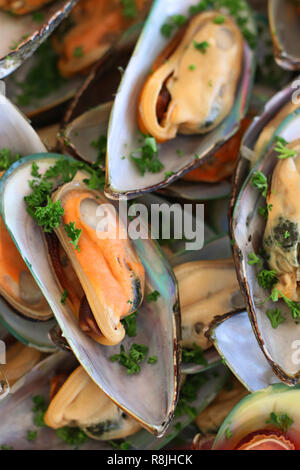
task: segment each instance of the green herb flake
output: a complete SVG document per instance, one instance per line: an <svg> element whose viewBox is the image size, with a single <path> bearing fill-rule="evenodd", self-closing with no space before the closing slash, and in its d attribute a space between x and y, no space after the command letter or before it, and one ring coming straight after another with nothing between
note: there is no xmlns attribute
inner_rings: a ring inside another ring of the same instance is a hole
<svg viewBox="0 0 300 470"><path fill-rule="evenodd" d="M28 430L27 432L27 436L26 436L28 441L34 441L36 439L38 432L39 431L34 431Z"/></svg>
<svg viewBox="0 0 300 470"><path fill-rule="evenodd" d="M105 135L101 135L97 140L93 140L90 145L95 149L96 149L98 153L97 155L97 159L95 163L97 165L104 165L105 163L107 144L107 138Z"/></svg>
<svg viewBox="0 0 300 470"><path fill-rule="evenodd" d="M154 137L143 135L143 145L134 152L131 152L130 156L131 160L135 163L140 172L143 177L147 171L151 173L157 173L161 171L164 167L158 158L158 149L156 141ZM136 155L137 152L140 155Z"/></svg>
<svg viewBox="0 0 300 470"><path fill-rule="evenodd" d="M32 410L34 414L33 421L36 426L41 427L45 427L44 416L48 406L44 397L40 395L37 395L32 398L34 406L33 406Z"/></svg>
<svg viewBox="0 0 300 470"><path fill-rule="evenodd" d="M268 309L266 312L266 314L270 321L273 328L276 329L279 325L285 321L285 319L282 315L280 309L276 308L278 309L272 309L274 310Z"/></svg>
<svg viewBox="0 0 300 470"><path fill-rule="evenodd" d="M195 343L193 345L193 349L189 349L185 348L182 349L182 362L185 363L192 363L205 366L208 364L207 359L205 358L203 349Z"/></svg>
<svg viewBox="0 0 300 470"><path fill-rule="evenodd" d="M36 178L41 178L41 176L38 171L39 169L39 168L36 162L34 162L32 163L31 176L32 176Z"/></svg>
<svg viewBox="0 0 300 470"><path fill-rule="evenodd" d="M82 46L77 46L73 51L73 56L77 58L81 58L85 55L84 54Z"/></svg>
<svg viewBox="0 0 300 470"><path fill-rule="evenodd" d="M132 375L140 372L140 363L144 361L148 353L148 347L144 345L134 344L130 348L129 353L126 353L125 349L123 345L120 346L120 354L115 354L110 357L111 362L118 362L119 364L127 369L127 374Z"/></svg>
<svg viewBox="0 0 300 470"><path fill-rule="evenodd" d="M213 21L213 23L217 24L221 25L219 24L224 24L225 20L225 17L222 15L220 15L216 17Z"/></svg>
<svg viewBox="0 0 300 470"><path fill-rule="evenodd" d="M123 6L123 10L122 12L124 17L128 19L133 19L137 17L138 13L136 2L135 0L121 0L122 8Z"/></svg>
<svg viewBox="0 0 300 470"><path fill-rule="evenodd" d="M269 419L266 420L266 424L270 424L278 428L284 432L287 432L294 422L286 413L279 415L275 412L271 412Z"/></svg>
<svg viewBox="0 0 300 470"><path fill-rule="evenodd" d="M136 330L136 321L138 314L138 312L135 312L121 320L121 322L123 325L125 329L127 336L131 337L135 337L137 333Z"/></svg>
<svg viewBox="0 0 300 470"><path fill-rule="evenodd" d="M192 64L190 65L189 66L189 70L194 71L196 68L197 67L193 64Z"/></svg>
<svg viewBox="0 0 300 470"><path fill-rule="evenodd" d="M266 198L268 189L268 184L266 176L260 171L257 171L253 176L251 182L252 186L257 189L262 193L262 196Z"/></svg>
<svg viewBox="0 0 300 470"><path fill-rule="evenodd" d="M276 137L276 141L277 143L275 147L275 151L276 151L278 155L277 156L278 159L283 159L292 158L297 155L297 151L290 149L285 145L287 145L285 141L283 141L283 139L279 137Z"/></svg>
<svg viewBox="0 0 300 470"><path fill-rule="evenodd" d="M206 41L201 42L197 42L195 39L193 42L194 47L198 50L203 54L205 54L206 53L209 46L209 43Z"/></svg>
<svg viewBox="0 0 300 470"><path fill-rule="evenodd" d="M50 233L56 228L60 225L61 216L64 214L64 209L62 208L60 200L56 201L57 202L52 202L49 196L47 198L47 202L46 206L42 207L37 207L34 216L35 220L39 226L43 228L44 232Z"/></svg>
<svg viewBox="0 0 300 470"><path fill-rule="evenodd" d="M7 148L4 148L0 150L0 171L5 171L10 168L10 166L15 162L17 161L22 157L18 154L16 154L13 156L12 157L11 150Z"/></svg>
<svg viewBox="0 0 300 470"><path fill-rule="evenodd" d="M230 439L233 435L232 432L229 427L227 429L226 427L225 434L226 439Z"/></svg>
<svg viewBox="0 0 300 470"><path fill-rule="evenodd" d="M269 289L273 287L278 281L277 278L277 274L275 270L263 270L259 272L257 277L259 285L265 289Z"/></svg>
<svg viewBox="0 0 300 470"><path fill-rule="evenodd" d="M66 426L56 430L56 435L62 440L66 443L73 446L73 445L77 446L82 445L88 441L88 437L84 432L84 431L78 428Z"/></svg>
<svg viewBox="0 0 300 470"><path fill-rule="evenodd" d="M158 359L157 356L150 356L147 362L147 363L152 365L157 363Z"/></svg>
<svg viewBox="0 0 300 470"><path fill-rule="evenodd" d="M45 20L45 16L43 12L39 11L37 11L32 13L32 20L37 23L41 23Z"/></svg>
<svg viewBox="0 0 300 470"><path fill-rule="evenodd" d="M64 304L65 304L66 300L68 296L68 291L65 289L61 297L61 303Z"/></svg>

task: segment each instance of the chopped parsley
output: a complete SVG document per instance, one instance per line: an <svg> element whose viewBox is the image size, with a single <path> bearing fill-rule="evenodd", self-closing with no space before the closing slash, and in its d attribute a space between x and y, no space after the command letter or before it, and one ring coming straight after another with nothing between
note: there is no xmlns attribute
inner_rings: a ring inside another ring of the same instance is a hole
<svg viewBox="0 0 300 470"><path fill-rule="evenodd" d="M181 389L179 398L177 406L175 410L174 416L177 418L185 414L189 415L193 420L197 415L197 410L191 404L197 399L200 388L207 382L207 378L202 374L197 374L188 376Z"/></svg>
<svg viewBox="0 0 300 470"><path fill-rule="evenodd" d="M136 18L138 13L137 9L136 2L135 0L121 0L121 2L123 10L123 16L128 19L132 19Z"/></svg>
<svg viewBox="0 0 300 470"><path fill-rule="evenodd" d="M232 432L229 427L227 429L226 427L225 434L226 439L230 439L232 436L233 435Z"/></svg>
<svg viewBox="0 0 300 470"><path fill-rule="evenodd" d="M61 303L64 304L65 304L66 300L68 296L68 291L65 289L61 297Z"/></svg>
<svg viewBox="0 0 300 470"><path fill-rule="evenodd" d="M19 81L16 83L20 91L19 92L17 98L17 104L20 106L27 106L50 95L52 93L58 90L66 83L66 79L61 76L58 69L58 55L54 50L49 40L41 44L41 45L35 54L35 62L26 75L25 80Z"/></svg>
<svg viewBox="0 0 300 470"><path fill-rule="evenodd" d="M72 445L78 446L83 444L87 442L88 441L88 437L84 432L84 431L78 428L66 426L56 430L56 435L67 444Z"/></svg>
<svg viewBox="0 0 300 470"><path fill-rule="evenodd" d="M195 39L193 42L194 47L198 50L203 54L205 54L209 46L209 43L206 41L201 42L197 42Z"/></svg>
<svg viewBox="0 0 300 470"><path fill-rule="evenodd" d="M79 245L78 246L79 241L82 231L81 229L77 229L75 226L75 222L70 222L69 224L65 224L64 228L67 235L70 239L70 243L73 245L74 249L80 252Z"/></svg>
<svg viewBox="0 0 300 470"><path fill-rule="evenodd" d="M259 207L258 210L259 215L260 215L266 218L267 220L269 213L270 212L271 212L273 205L271 204L269 204L265 207Z"/></svg>
<svg viewBox="0 0 300 470"><path fill-rule="evenodd" d="M61 217L64 213L64 209L62 208L60 200L56 201L57 202L52 202L50 196L47 196L47 202L46 206L41 207L37 207L35 211L34 218L38 225L43 228L44 232L51 233L55 228L59 227L61 221Z"/></svg>
<svg viewBox="0 0 300 470"><path fill-rule="evenodd" d="M158 356L150 356L147 362L147 363L152 365L157 363L158 358L156 357Z"/></svg>
<svg viewBox="0 0 300 470"><path fill-rule="evenodd" d="M204 355L203 349L195 343L193 345L193 349L189 349L185 348L182 349L182 362L185 363L193 363L206 366L208 363Z"/></svg>
<svg viewBox="0 0 300 470"><path fill-rule="evenodd" d="M267 197L268 185L267 179L265 175L260 171L257 171L253 176L251 182L252 186L257 189L262 193L262 196L266 198Z"/></svg>
<svg viewBox="0 0 300 470"><path fill-rule="evenodd" d="M216 17L213 21L213 23L218 24L223 24L225 21L225 17L222 15L220 15Z"/></svg>
<svg viewBox="0 0 300 470"><path fill-rule="evenodd" d="M250 252L252 253L249 253L248 258L248 264L250 265L254 265L259 264L257 265L262 265L262 262L261 258L257 256L254 252Z"/></svg>
<svg viewBox="0 0 300 470"><path fill-rule="evenodd" d="M105 135L101 135L97 140L92 141L90 145L98 151L97 158L96 162L94 163L97 165L104 165L105 163L106 154L107 142L107 138Z"/></svg>
<svg viewBox="0 0 300 470"><path fill-rule="evenodd" d="M279 325L285 321L285 319L282 315L280 309L276 308L278 309L272 309L274 310L268 309L266 312L266 314L270 321L273 328L276 329Z"/></svg>
<svg viewBox="0 0 300 470"><path fill-rule="evenodd" d="M196 68L197 67L193 64L190 64L189 66L189 70L194 71Z"/></svg>
<svg viewBox="0 0 300 470"><path fill-rule="evenodd" d="M285 141L283 141L284 139L277 137L276 139L277 143L275 147L275 151L276 151L278 155L277 156L278 159L284 159L291 158L297 155L297 152L294 150L290 149L285 145L287 145Z"/></svg>
<svg viewBox="0 0 300 470"><path fill-rule="evenodd" d="M174 30L181 27L187 22L187 18L183 15L177 14L179 15L174 15L168 18L167 22L162 25L161 29L161 33L164 37L169 38L170 38Z"/></svg>
<svg viewBox="0 0 300 470"><path fill-rule="evenodd" d="M124 441L120 444L114 441L111 440L107 442L111 445L111 446L113 449L120 450L129 450L131 449L131 445L128 442Z"/></svg>
<svg viewBox="0 0 300 470"><path fill-rule="evenodd" d="M45 20L45 16L43 12L39 11L36 11L32 13L32 17L33 21L37 23L41 23Z"/></svg>
<svg viewBox="0 0 300 470"><path fill-rule="evenodd" d="M45 427L44 416L47 409L47 405L46 401L44 397L40 395L37 395L32 398L34 405L32 409L34 413L34 415L33 420L35 425L39 427Z"/></svg>
<svg viewBox="0 0 300 470"><path fill-rule="evenodd" d="M160 297L160 293L156 290L154 290L154 291L148 294L147 294L146 298L147 302L156 302L159 297Z"/></svg>
<svg viewBox="0 0 300 470"><path fill-rule="evenodd" d="M39 169L39 168L36 162L34 162L32 163L31 176L32 176L36 178L41 178L41 176L38 171Z"/></svg>
<svg viewBox="0 0 300 470"><path fill-rule="evenodd" d="M9 446L5 444L1 445L1 450L12 450L15 449L11 446Z"/></svg>
<svg viewBox="0 0 300 470"><path fill-rule="evenodd" d="M123 325L125 329L126 333L129 337L135 337L137 333L136 330L136 319L138 315L138 312L135 312L121 320L121 322Z"/></svg>
<svg viewBox="0 0 300 470"><path fill-rule="evenodd" d="M27 433L27 440L30 441L34 441L36 439L38 432L39 431L34 431L28 430Z"/></svg>
<svg viewBox="0 0 300 470"><path fill-rule="evenodd" d="M293 319L297 319L300 318L300 303L293 301L288 298L280 291L276 288L274 287L272 290L270 298L273 302L277 302L279 300L280 296L284 301L288 307L292 315Z"/></svg>
<svg viewBox="0 0 300 470"><path fill-rule="evenodd" d="M273 287L277 282L277 278L276 276L277 274L275 270L268 270L264 269L258 273L257 280L258 278L258 284L265 289L269 289Z"/></svg>
<svg viewBox="0 0 300 470"><path fill-rule="evenodd" d="M167 171L169 172L165 172L165 178L168 178L174 175L175 173L172 171Z"/></svg>
<svg viewBox="0 0 300 470"><path fill-rule="evenodd" d="M123 345L120 346L120 354L111 355L110 360L113 362L117 362L121 365L127 369L127 374L132 375L140 372L140 366L139 364L145 360L148 353L148 347L144 345L134 344L130 347L129 353L126 353L125 349Z"/></svg>
<svg viewBox="0 0 300 470"><path fill-rule="evenodd" d="M140 172L143 177L148 170L151 173L157 173L161 171L164 167L158 158L158 149L156 141L154 137L143 135L143 145L134 152L131 152L130 157L140 171ZM138 151L139 156L134 155Z"/></svg>
<svg viewBox="0 0 300 470"><path fill-rule="evenodd" d="M4 148L0 150L0 171L6 171L13 163L21 158L22 157L18 154L16 154L13 156L12 157L11 150L7 148Z"/></svg>
<svg viewBox="0 0 300 470"><path fill-rule="evenodd" d="M266 424L270 424L278 428L284 432L287 432L294 422L286 413L279 415L275 412L271 412L269 419L266 420Z"/></svg>

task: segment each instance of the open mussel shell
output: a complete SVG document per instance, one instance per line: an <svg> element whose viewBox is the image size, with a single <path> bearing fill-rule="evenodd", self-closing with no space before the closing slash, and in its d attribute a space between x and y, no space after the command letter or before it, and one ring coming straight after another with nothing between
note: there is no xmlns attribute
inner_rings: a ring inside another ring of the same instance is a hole
<svg viewBox="0 0 300 470"><path fill-rule="evenodd" d="M146 431L142 430L132 436L125 439L130 444L133 449L152 450L157 450L165 448L168 445L184 430L194 421L194 417L187 413L175 417L168 430L165 436L161 438L155 438ZM197 398L190 404L195 410L197 414L200 414L216 397L227 381L229 376L228 369L222 365L218 365L214 370L205 372L201 376L202 383L197 392ZM173 442L171 447L174 449ZM186 381L190 380L188 377Z"/></svg>
<svg viewBox="0 0 300 470"><path fill-rule="evenodd" d="M70 307L61 303L61 292L49 264L48 255L41 231L25 209L24 197L31 192L27 182L31 177L32 162L37 163L41 174L63 156L54 154L32 155L19 161L9 169L1 182L1 209L4 221L19 250L45 296L67 341L78 360L98 386L121 408L154 434L160 435L164 433L172 417L177 400L179 381L179 340L180 336L179 319L179 305L177 287L173 272L155 242L149 239L131 241L144 267L146 274L146 293L156 290L160 292L160 298L155 302L144 302L139 311L137 322L137 335L133 342L147 345L151 354L157 355L158 361L155 365L145 364L138 375L129 376L119 364L111 362L110 357L119 352L119 346L111 347L101 346L86 335L81 329ZM132 341L128 336L122 343L127 350ZM148 227L142 227L143 234L147 239ZM76 177L83 179L87 175L79 173ZM14 211L10 210L13 202ZM153 402L153 395L158 398Z"/></svg>
<svg viewBox="0 0 300 470"><path fill-rule="evenodd" d="M228 139L237 131L240 121L245 115L249 99L254 69L254 54L245 42L244 49L244 58L240 81L236 93L235 102L228 117L212 131L202 136L180 136L159 146L159 157L165 168L159 173L146 173L143 178L130 158L130 154L139 147L138 141L139 137L137 115L139 97L143 84L148 76L150 67L166 44L165 40L160 31L162 25L173 15L187 15L190 6L194 5L194 1L181 1L175 3L171 1L156 1L153 7L129 64L126 69L114 103L109 125L107 154L106 193L110 198L118 198L122 196L133 197L141 193L158 189L173 182L190 170L199 165L199 160L204 161L208 158ZM247 10L252 30L255 30L251 17L251 12ZM177 150L182 150L182 156L178 158Z"/></svg>
<svg viewBox="0 0 300 470"><path fill-rule="evenodd" d="M0 51L0 79L14 72L26 59L32 55L37 48L54 30L68 14L77 0L58 0L45 7L41 10L42 19L41 23L36 22L31 14L20 17L13 16L4 12L0 12L0 28L1 32Z"/></svg>
<svg viewBox="0 0 300 470"><path fill-rule="evenodd" d="M241 156L235 172L233 198L231 202L231 237L235 242L233 246L234 258L241 289L246 299L249 316L258 343L274 372L282 381L290 385L298 382L300 375L299 365L293 359L293 342L298 339L300 326L295 323L291 316L287 313L285 322L275 330L266 315L267 308L272 308L273 304L267 301L268 291L263 290L258 284L256 267L248 265L248 255L252 252L257 253L262 244L266 221L258 212L258 208L264 205L264 200L258 191L252 187L251 181L254 172L259 170L269 178L272 174L277 158L272 145L277 135L290 142L299 138L300 106L294 98L295 89L291 85L273 97L266 106L263 114L255 120L245 137L241 150ZM280 300L280 308L285 309Z"/></svg>
<svg viewBox="0 0 300 470"><path fill-rule="evenodd" d="M231 258L231 252L229 238L226 236L216 238L212 241L208 241L202 249L197 251L184 251L173 256L170 260L176 275L176 266L184 265L189 266L185 263L196 263L198 260L203 262L207 261L210 263L214 260L216 264L203 265L203 271L206 267L212 273L214 268L224 270L225 275L230 276L229 268L231 264L226 260ZM184 307L181 308L182 317L183 339L187 344L194 341L196 343L199 341L207 343L205 339L205 334L213 318L206 318L206 323L200 325L200 321L204 322L205 318L200 308L208 308L205 304L205 297L199 301L199 322L194 325L190 325L189 320L193 318L189 312L189 307L187 310L187 315L184 317ZM203 364L183 363L181 367L182 372L188 374L193 374L204 371L219 364L221 359L219 354L213 346L207 348L207 344L204 353L204 357L207 363ZM234 312L244 307L244 301L238 290L231 295L229 302L229 310ZM178 278L179 288L185 289L185 286L181 278ZM218 291L214 294L220 303L220 295ZM194 340L188 340L190 333ZM227 303L227 299L225 300L226 293L222 302ZM226 292L225 283L222 289ZM187 280L188 273L184 276ZM198 275L201 276L200 269Z"/></svg>
<svg viewBox="0 0 300 470"><path fill-rule="evenodd" d="M38 152L45 152L45 147L38 136L27 121L10 102L7 98L0 94L0 141L1 149L4 148L10 149L12 155L18 154L23 155ZM19 313L6 299L0 297L0 320L4 325L17 339L26 344L48 352L52 351L56 349L48 337L48 333L55 323L55 320L42 321L35 321Z"/></svg>
<svg viewBox="0 0 300 470"><path fill-rule="evenodd" d="M285 69L290 70L300 70L300 15L299 2L297 5L297 1L289 0L269 0L268 3L269 15L269 19L273 42L276 62Z"/></svg>
<svg viewBox="0 0 300 470"><path fill-rule="evenodd" d="M241 311L227 314L216 318L210 327L208 334L219 354L234 374L247 389L252 392L268 386L279 381L278 377L276 376L258 345L254 334L246 311Z"/></svg>
<svg viewBox="0 0 300 470"><path fill-rule="evenodd" d="M20 380L18 386L13 391L0 405L0 445L5 445L7 449L11 447L15 450L54 450L70 450L71 446L60 439L53 430L47 427L38 427L34 424L33 397L38 396L44 397L47 404L49 398L50 378L59 373L66 373L76 366L76 362L71 354L66 354L61 351L50 356L43 360L38 364ZM80 447L83 450L108 450L111 448L107 444L90 440ZM36 439L32 441L27 440L27 434L29 430L38 431Z"/></svg>

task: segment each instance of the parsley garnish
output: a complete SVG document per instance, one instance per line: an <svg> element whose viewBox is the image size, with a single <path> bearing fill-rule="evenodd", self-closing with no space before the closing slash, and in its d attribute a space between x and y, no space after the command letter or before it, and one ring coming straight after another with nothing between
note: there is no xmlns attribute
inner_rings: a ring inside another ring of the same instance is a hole
<svg viewBox="0 0 300 470"><path fill-rule="evenodd" d="M137 9L135 0L121 0L121 2L123 9L123 14L125 18L131 19L136 18L137 14Z"/></svg>
<svg viewBox="0 0 300 470"><path fill-rule="evenodd" d="M266 176L260 171L257 171L253 176L251 182L253 187L259 190L262 194L262 196L266 198L268 189L268 184Z"/></svg>
<svg viewBox="0 0 300 470"><path fill-rule="evenodd" d="M146 299L149 302L156 302L159 297L160 297L160 293L156 290L155 290L151 293L147 294Z"/></svg>
<svg viewBox="0 0 300 470"><path fill-rule="evenodd" d="M270 417L267 421L266 419L266 424L271 424L280 429L284 432L287 432L294 422L286 413L279 415L274 412L271 412Z"/></svg>
<svg viewBox="0 0 300 470"><path fill-rule="evenodd" d="M207 53L206 52L208 47L209 47L209 43L206 41L201 42L197 42L195 39L193 42L194 47L198 50L203 54Z"/></svg>
<svg viewBox="0 0 300 470"><path fill-rule="evenodd" d="M69 224L65 224L64 228L66 232L68 237L70 238L70 242L78 252L80 252L79 245L78 246L79 239L81 235L82 231L81 229L76 229L75 224L75 222L70 222Z"/></svg>
<svg viewBox="0 0 300 470"><path fill-rule="evenodd" d="M82 46L77 46L73 51L73 56L77 58L80 58L84 56L84 54Z"/></svg>
<svg viewBox="0 0 300 470"><path fill-rule="evenodd" d="M223 24L225 21L225 17L222 15L220 15L216 17L213 21L213 23L218 24Z"/></svg>
<svg viewBox="0 0 300 470"><path fill-rule="evenodd" d="M27 431L27 440L30 441L34 441L36 439L37 435L38 432L36 431L29 431L31 430Z"/></svg>
<svg viewBox="0 0 300 470"><path fill-rule="evenodd" d="M296 319L300 317L300 303L293 301L288 298L280 291L276 288L273 288L272 292L271 293L270 298L273 302L277 302L279 299L280 295L290 310L293 318Z"/></svg>
<svg viewBox="0 0 300 470"><path fill-rule="evenodd" d="M186 23L187 19L184 15L174 15L169 18L167 22L162 25L161 30L161 34L167 38L170 38L172 34L175 29L182 26Z"/></svg>
<svg viewBox="0 0 300 470"><path fill-rule="evenodd" d="M189 349L183 348L182 351L182 362L185 363L193 363L206 366L208 363L204 355L203 349L195 343L193 345L193 349Z"/></svg>
<svg viewBox="0 0 300 470"><path fill-rule="evenodd" d="M266 314L270 321L273 328L276 329L281 323L285 321L285 319L282 315L280 309L272 309L274 310L268 309L266 312Z"/></svg>
<svg viewBox="0 0 300 470"><path fill-rule="evenodd" d="M44 232L50 233L56 228L60 225L61 216L64 214L64 209L62 208L60 200L56 201L57 202L52 202L49 196L47 196L47 205L43 207L37 207L34 216L35 220L40 227L43 227Z"/></svg>
<svg viewBox="0 0 300 470"><path fill-rule="evenodd" d="M61 297L61 303L64 304L65 304L66 300L68 296L68 291L65 289Z"/></svg>
<svg viewBox="0 0 300 470"><path fill-rule="evenodd" d="M13 163L21 158L22 157L18 154L15 154L13 157L11 154L11 150L7 148L2 148L4 149L0 150L0 171L6 171Z"/></svg>
<svg viewBox="0 0 300 470"><path fill-rule="evenodd" d="M132 337L136 336L136 317L138 316L138 312L135 312L121 320L121 322L123 325L125 329L126 333L129 337Z"/></svg>
<svg viewBox="0 0 300 470"><path fill-rule="evenodd" d="M248 258L248 264L250 265L254 265L256 264L261 265L262 263L261 257L260 259L254 252L250 252L252 253L249 253Z"/></svg>
<svg viewBox="0 0 300 470"><path fill-rule="evenodd" d="M46 401L44 397L39 395L37 395L33 397L33 401L34 405L32 409L33 413L34 411L34 416L33 420L36 425L40 427L45 427L44 416L45 413L47 409L47 406Z"/></svg>
<svg viewBox="0 0 300 470"><path fill-rule="evenodd" d="M232 436L233 435L232 432L229 427L227 429L226 427L225 434L226 439L230 439Z"/></svg>
<svg viewBox="0 0 300 470"><path fill-rule="evenodd" d="M120 444L119 444L116 442L111 440L107 442L113 447L111 448L113 448L117 450L127 450L131 449L131 445L127 442L125 441Z"/></svg>
<svg viewBox="0 0 300 470"><path fill-rule="evenodd" d="M150 356L147 362L147 363L152 365L158 362L156 361L158 360L157 356Z"/></svg>
<svg viewBox="0 0 300 470"><path fill-rule="evenodd" d="M148 347L144 345L134 344L130 347L129 354L127 354L123 345L120 346L120 354L111 355L110 359L113 363L117 361L121 365L127 369L127 374L132 375L140 372L140 368L139 363L144 361L148 353Z"/></svg>
<svg viewBox="0 0 300 470"><path fill-rule="evenodd" d="M37 11L32 13L32 17L33 21L37 22L38 23L42 23L44 21L45 17L44 13Z"/></svg>
<svg viewBox="0 0 300 470"><path fill-rule="evenodd" d="M1 445L1 450L13 450L13 447L11 446L7 446L6 444L2 444L4 445Z"/></svg>
<svg viewBox="0 0 300 470"><path fill-rule="evenodd" d="M140 171L142 176L144 176L147 170L151 173L157 173L161 171L164 167L158 158L158 149L156 141L154 137L144 135L144 141L142 146L135 151L139 152L140 156L135 156L135 152L131 152L130 157L131 159L136 165Z"/></svg>
<svg viewBox="0 0 300 470"><path fill-rule="evenodd" d="M275 147L275 151L278 153L277 158L280 159L284 159L291 158L297 155L297 152L294 150L288 149L286 145L287 145L286 141L280 137L276 137L277 144Z"/></svg>
<svg viewBox="0 0 300 470"><path fill-rule="evenodd" d="M65 442L70 445L73 445L78 446L83 444L87 442L88 441L88 437L84 432L84 431L78 428L70 427L65 426L57 430L56 431L56 435Z"/></svg>
<svg viewBox="0 0 300 470"><path fill-rule="evenodd" d="M189 66L189 70L194 71L196 68L197 67L193 64L192 64L190 65Z"/></svg>
<svg viewBox="0 0 300 470"><path fill-rule="evenodd" d="M34 162L32 163L31 176L32 176L36 178L41 178L41 176L38 171L39 169L39 168L36 162Z"/></svg>
<svg viewBox="0 0 300 470"><path fill-rule="evenodd" d="M207 378L202 374L196 374L194 375L188 376L181 389L180 395L176 409L174 414L176 418L177 418L187 413L193 420L197 415L197 410L190 404L197 399L198 393L202 385L203 385L207 382Z"/></svg>
<svg viewBox="0 0 300 470"><path fill-rule="evenodd" d="M91 142L91 146L97 150L98 150L97 160L96 160L95 164L98 165L104 165L105 163L106 154L107 142L107 138L105 135L101 135L98 139Z"/></svg>

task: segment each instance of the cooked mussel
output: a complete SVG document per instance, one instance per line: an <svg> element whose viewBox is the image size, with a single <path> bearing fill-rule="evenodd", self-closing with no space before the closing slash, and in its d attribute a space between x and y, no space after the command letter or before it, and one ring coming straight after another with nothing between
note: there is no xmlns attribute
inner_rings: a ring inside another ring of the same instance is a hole
<svg viewBox="0 0 300 470"><path fill-rule="evenodd" d="M54 203L59 200L64 211L62 224L56 229L56 233L66 253L71 260L74 269L84 292L74 290L73 280L69 284L71 290L67 289L74 309L77 314L82 329L88 333L92 338L104 344L117 344L124 338L125 330L120 320L136 311L143 299L145 278L144 268L133 249L124 228L117 220L113 210L109 207L101 194L97 191L90 190L82 183L74 182L62 186L53 194L52 199ZM73 223L76 223L76 230L80 230L80 238L77 249L70 242L65 227ZM102 208L109 212L108 227L102 232L98 229L96 216L101 212ZM49 252L52 257L52 266L57 265L53 261L53 244L51 243ZM65 282L60 278L61 283Z"/></svg>
<svg viewBox="0 0 300 470"><path fill-rule="evenodd" d="M24 15L33 11L37 10L53 0L0 0L0 9L7 11L16 15Z"/></svg>
<svg viewBox="0 0 300 470"><path fill-rule="evenodd" d="M219 125L230 112L234 102L238 81L241 73L243 54L243 36L236 24L230 17L223 16L222 23L219 22L220 12L210 11L195 16L184 30L178 34L162 53L152 67L152 71L142 90L139 102L138 111L139 124L143 133L152 135L159 142L164 142L176 137L177 133L186 134L202 134L210 131Z"/></svg>
<svg viewBox="0 0 300 470"><path fill-rule="evenodd" d="M10 387L11 387L22 377L28 372L37 364L41 361L42 357L41 352L36 349L23 345L21 342L17 341L7 347L6 356L6 363L1 366L1 370L4 374L8 382Z"/></svg>
<svg viewBox="0 0 300 470"><path fill-rule="evenodd" d="M60 388L55 387L52 391L51 401L44 418L47 426L57 429L66 426L72 426L79 427L84 430L87 435L95 439L102 440L121 439L135 433L140 429L140 425L134 420L128 416L109 399L91 379L80 365L65 381ZM61 377L54 377L51 384L54 384Z"/></svg>

